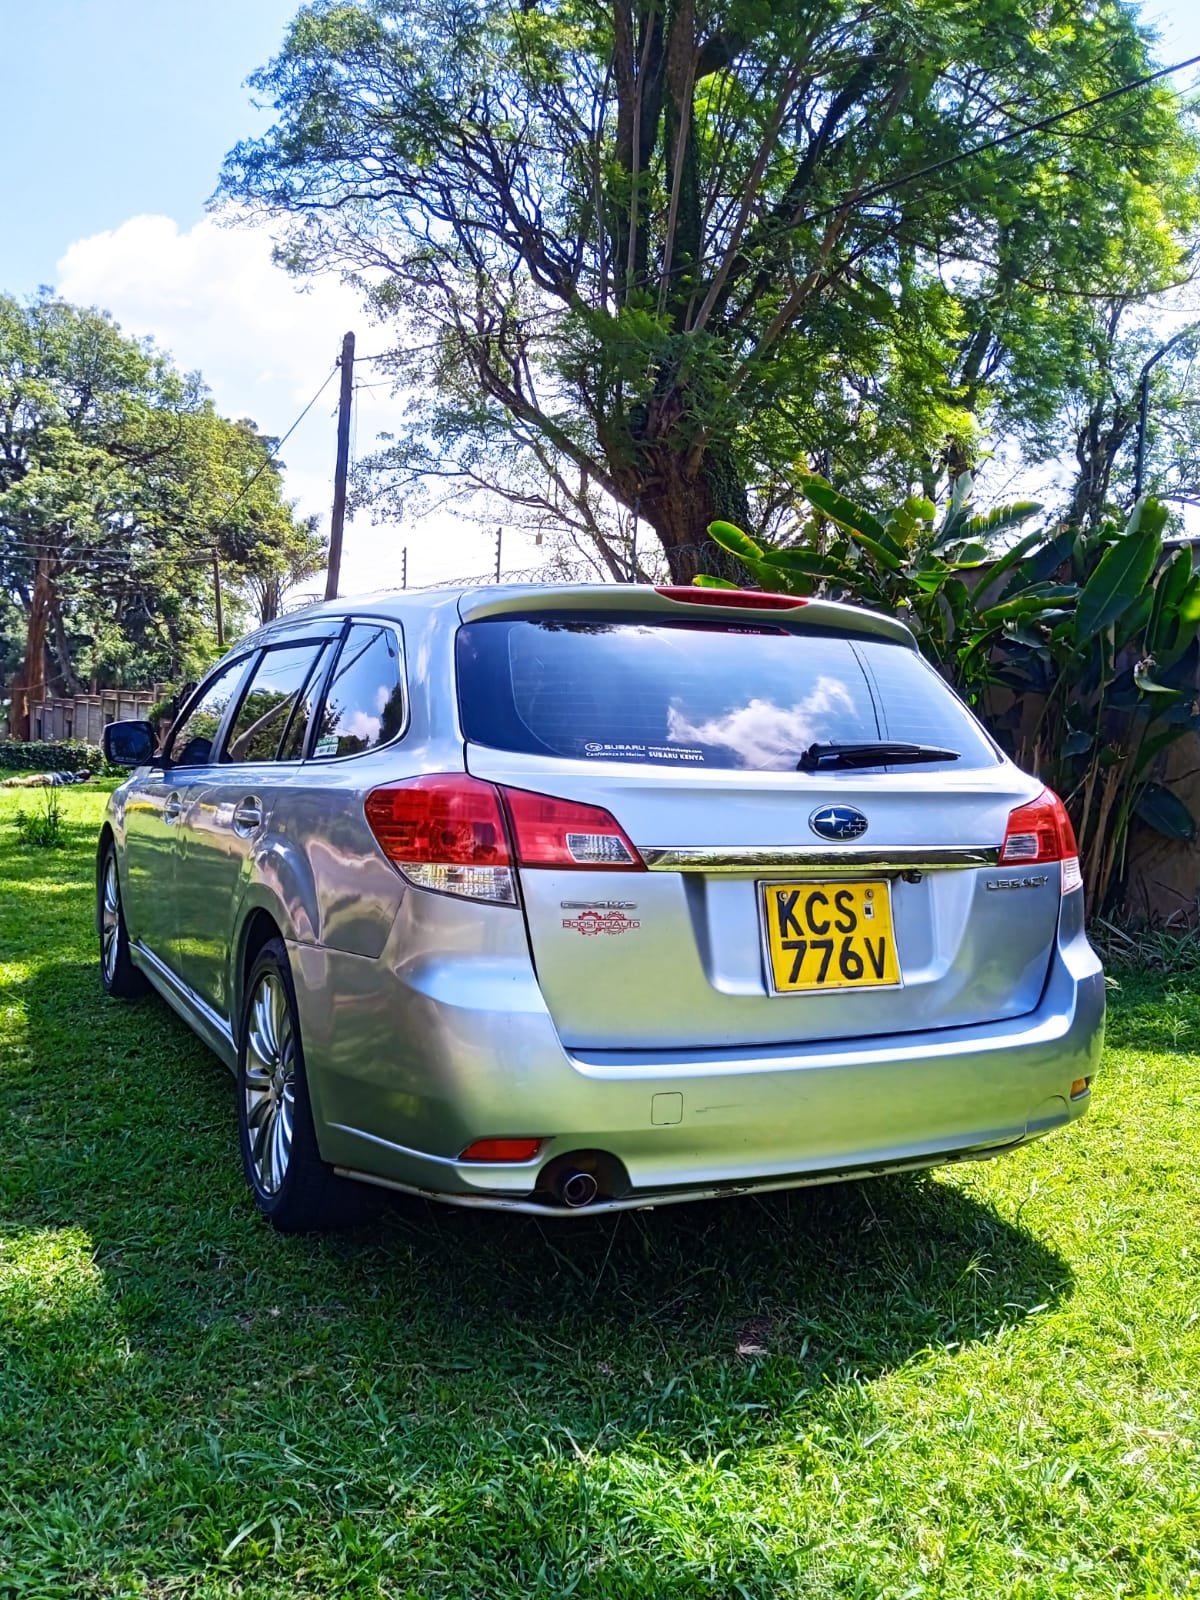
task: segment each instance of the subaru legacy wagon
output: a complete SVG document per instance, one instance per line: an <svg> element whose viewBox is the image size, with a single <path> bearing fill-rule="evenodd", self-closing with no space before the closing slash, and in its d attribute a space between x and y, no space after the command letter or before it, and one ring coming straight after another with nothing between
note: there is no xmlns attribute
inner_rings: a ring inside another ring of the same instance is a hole
<svg viewBox="0 0 1200 1600"><path fill-rule="evenodd" d="M844 605L742 591L588 585L452 589L336 602L287 616L242 641L198 687L160 747L147 723L111 725L105 754L135 770L112 795L99 843L97 885L102 985L113 996L154 988L235 1073L242 1165L258 1208L286 1232L349 1220L373 1184L462 1205L540 1213L606 1210L789 1187L993 1156L1071 1122L1087 1107L1103 1034L1103 972L1087 940L1076 840L1060 799L1014 766L921 655L901 622Z"/></svg>

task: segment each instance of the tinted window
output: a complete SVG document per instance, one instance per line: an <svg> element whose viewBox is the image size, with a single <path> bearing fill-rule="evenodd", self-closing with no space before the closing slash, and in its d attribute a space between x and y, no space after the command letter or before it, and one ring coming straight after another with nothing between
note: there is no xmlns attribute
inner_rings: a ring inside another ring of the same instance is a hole
<svg viewBox="0 0 1200 1600"><path fill-rule="evenodd" d="M372 624L353 625L343 643L327 690L311 753L315 756L343 756L360 753L397 736L403 727L404 707L398 640L390 628Z"/></svg>
<svg viewBox="0 0 1200 1600"><path fill-rule="evenodd" d="M248 659L244 656L222 669L207 685L193 704L172 740L169 759L176 765L207 765L213 758L213 744L226 710L240 683Z"/></svg>
<svg viewBox="0 0 1200 1600"><path fill-rule="evenodd" d="M304 688L320 648L317 640L267 650L258 663L239 707L226 744L224 759L235 762L273 761L290 716Z"/></svg>
<svg viewBox="0 0 1200 1600"><path fill-rule="evenodd" d="M303 754L307 730L312 717L328 665L337 647L336 640L331 640L324 645L310 674L288 728L278 757L282 760L299 759Z"/></svg>
<svg viewBox="0 0 1200 1600"><path fill-rule="evenodd" d="M460 629L458 643L460 710L467 739L507 750L565 758L760 770L794 770L799 756L813 743L879 740L935 743L962 753L954 767L994 765L998 758L977 723L920 655L898 643L765 626L574 617L483 620Z"/></svg>

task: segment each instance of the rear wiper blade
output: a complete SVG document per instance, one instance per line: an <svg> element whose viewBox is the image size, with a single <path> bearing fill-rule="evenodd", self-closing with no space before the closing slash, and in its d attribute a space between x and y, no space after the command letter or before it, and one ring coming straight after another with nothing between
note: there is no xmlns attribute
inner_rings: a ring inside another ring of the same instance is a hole
<svg viewBox="0 0 1200 1600"><path fill-rule="evenodd" d="M933 746L901 742L872 741L855 743L814 743L801 756L797 764L798 770L811 772L890 765L931 763L961 759L959 752Z"/></svg>

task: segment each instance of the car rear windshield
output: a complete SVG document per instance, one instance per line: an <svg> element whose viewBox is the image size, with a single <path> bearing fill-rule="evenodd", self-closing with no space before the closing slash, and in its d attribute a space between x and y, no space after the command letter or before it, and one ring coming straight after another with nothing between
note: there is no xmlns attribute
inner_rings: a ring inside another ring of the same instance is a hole
<svg viewBox="0 0 1200 1600"><path fill-rule="evenodd" d="M463 626L458 635L458 681L463 732L468 741L508 751L566 759L755 770L792 770L810 745L884 740L937 746L958 752L961 759L919 767L920 771L994 766L999 758L975 719L914 650L881 639L767 626L573 614L483 619Z"/></svg>

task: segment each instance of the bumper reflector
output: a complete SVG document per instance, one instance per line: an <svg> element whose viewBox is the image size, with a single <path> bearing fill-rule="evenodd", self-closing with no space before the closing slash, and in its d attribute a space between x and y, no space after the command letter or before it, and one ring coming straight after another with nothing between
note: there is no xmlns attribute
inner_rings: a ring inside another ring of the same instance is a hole
<svg viewBox="0 0 1200 1600"><path fill-rule="evenodd" d="M1070 1099L1076 1099L1087 1093L1090 1089L1091 1077L1082 1077L1074 1080L1071 1085L1070 1094Z"/></svg>
<svg viewBox="0 0 1200 1600"><path fill-rule="evenodd" d="M531 1160L536 1157L544 1141L539 1138L483 1138L473 1142L465 1148L459 1157L459 1161L512 1163Z"/></svg>

